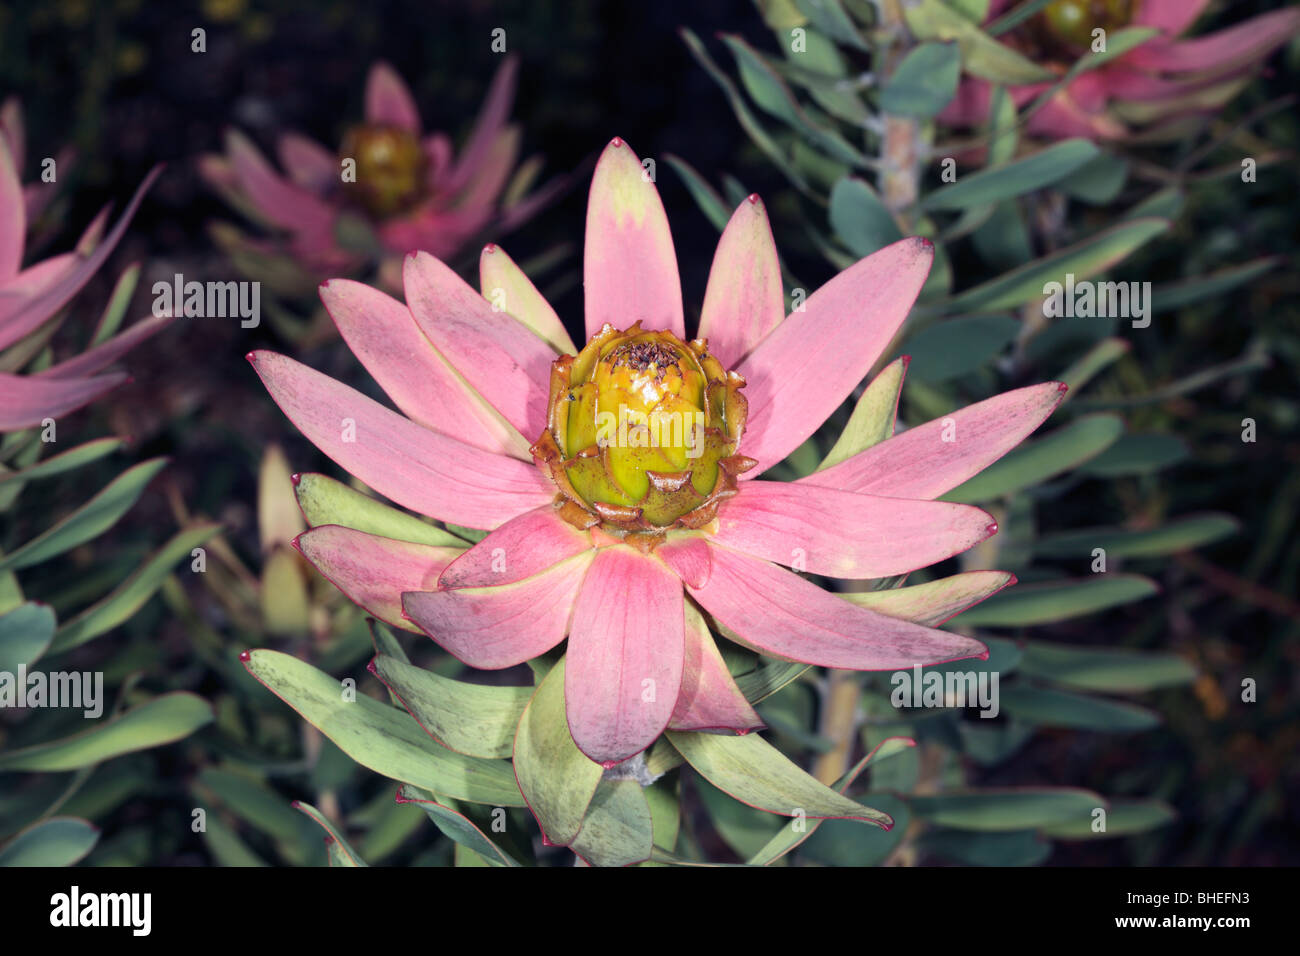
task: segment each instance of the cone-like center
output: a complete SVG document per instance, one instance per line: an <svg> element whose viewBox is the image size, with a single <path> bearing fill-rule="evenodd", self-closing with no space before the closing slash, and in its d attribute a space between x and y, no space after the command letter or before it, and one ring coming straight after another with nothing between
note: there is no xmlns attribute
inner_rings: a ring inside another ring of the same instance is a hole
<svg viewBox="0 0 1300 956"><path fill-rule="evenodd" d="M1074 55L1091 48L1094 40L1093 31L1099 28L1109 34L1130 24L1134 13L1132 0L1055 0L1044 8L1038 19L1045 38Z"/></svg>
<svg viewBox="0 0 1300 956"><path fill-rule="evenodd" d="M427 157L417 137L401 127L378 124L364 124L348 130L340 149L341 158L355 160L355 183L344 183L355 195L362 206L375 217L384 218L407 209L424 195L427 185Z"/></svg>
<svg viewBox="0 0 1300 956"><path fill-rule="evenodd" d="M565 519L584 529L600 524L606 531L652 545L670 527L701 528L716 518L717 504L736 493L735 476L753 466L753 461L737 454L748 406L740 391L745 382L737 373L725 371L701 338L685 343L670 332L646 332L636 324L622 332L607 324L576 356L561 356L552 366L547 428L531 448L535 458L557 486L559 507Z"/></svg>

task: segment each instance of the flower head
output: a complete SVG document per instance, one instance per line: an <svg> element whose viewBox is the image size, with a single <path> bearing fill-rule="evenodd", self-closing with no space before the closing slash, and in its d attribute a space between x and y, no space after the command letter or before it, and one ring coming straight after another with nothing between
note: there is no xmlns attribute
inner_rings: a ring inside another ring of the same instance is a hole
<svg viewBox="0 0 1300 956"><path fill-rule="evenodd" d="M633 534L631 540L655 541L667 527L700 528L715 519L719 503L737 492L736 476L755 462L735 454L747 417L747 403L740 391L745 382L736 372L726 372L701 338L685 343L670 331L641 331L639 322L622 332L607 324L576 357L564 355L553 362L546 428L530 450L557 485L563 499L561 512L574 526L585 529L601 523Z"/></svg>
<svg viewBox="0 0 1300 956"><path fill-rule="evenodd" d="M1029 133L1046 138L1123 139L1140 128L1222 106L1241 88L1243 76L1300 30L1300 8L1289 8L1257 16L1227 29L1189 39L1179 39L1206 8L1210 0L1054 0L1041 11L1010 31L1004 41L1060 77L1082 56L1091 52L1100 35L1107 37L1126 27L1151 28L1154 35L1130 50L1076 76L1027 120ZM956 98L940 116L940 120L954 126L973 126L988 120L993 86L984 79L965 77ZM1008 87L1017 108L1026 105L1052 86L1053 82ZM1006 12L1010 0L992 0L988 14L990 21Z"/></svg>
<svg viewBox="0 0 1300 956"><path fill-rule="evenodd" d="M23 354L22 343L32 336L44 334L44 329L98 271L123 235L141 199L160 171L155 169L142 184L114 227L105 235L107 208L90 224L73 251L23 266L29 220L43 204L44 191L23 186L13 144L22 142L21 114L8 103L0 113L0 224L0 357L4 357L6 370L0 373L0 432L24 429L80 408L126 380L124 372L103 373L103 369L170 322L170 317L149 318L77 355L31 374L16 374L34 354L14 365L14 360Z"/></svg>
<svg viewBox="0 0 1300 956"><path fill-rule="evenodd" d="M521 223L555 193L550 186L526 199L504 198L519 151L519 130L507 122L516 82L517 61L509 57L497 72L473 131L460 154L455 156L450 138L442 133L424 134L411 91L392 68L381 62L371 68L366 86L364 119L348 128L336 151L292 132L280 136L278 155L286 175L279 174L247 137L236 131L228 132L225 155L204 156L199 168L205 179L236 207L284 238L273 240L238 240L237 248L286 257L314 278L355 271L369 262L398 260L408 249L418 248L447 259L490 225L500 232Z"/></svg>
<svg viewBox="0 0 1300 956"><path fill-rule="evenodd" d="M434 257L416 252L404 262L406 305L360 283L331 279L321 298L349 344L405 417L281 355L255 352L250 358L275 399L298 427L339 465L398 504L438 519L491 532L462 553L330 526L309 530L297 540L302 552L348 595L381 619L423 631L471 667L506 668L544 654L567 638L566 711L572 738L588 757L608 766L638 754L667 729L748 731L762 724L728 672L702 613L763 654L834 667L879 671L985 655L978 640L852 604L781 565L829 577L864 579L903 574L962 552L997 529L981 509L934 500L1006 453L1041 423L1061 399L1058 382L1019 389L903 433L794 483L757 478L803 443L860 383L896 334L927 277L934 250L924 239L903 239L841 272L786 318L779 265L763 204L753 196L736 210L720 241L705 294L698 338L687 339L674 248L658 193L629 146L616 138L596 165L588 210L584 271L588 345L575 349L551 307L498 247L483 251L481 296ZM627 438L658 409L693 423L695 439L676 431L657 446ZM955 606L911 612L916 620L941 621L1011 580L995 574Z"/></svg>

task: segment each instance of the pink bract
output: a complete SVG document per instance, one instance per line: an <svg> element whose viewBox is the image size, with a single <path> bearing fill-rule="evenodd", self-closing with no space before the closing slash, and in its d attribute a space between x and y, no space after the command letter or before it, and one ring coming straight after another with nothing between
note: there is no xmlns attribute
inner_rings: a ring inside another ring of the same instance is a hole
<svg viewBox="0 0 1300 956"><path fill-rule="evenodd" d="M121 239L142 198L161 170L156 169L146 178L113 228L104 236L108 210L95 219L77 244L77 251L61 254L23 267L28 224L46 195L41 189L22 186L17 158L22 152L21 114L11 100L0 113L0 353L57 319L61 311L99 269ZM169 317L155 317L140 322L95 347L29 376L0 371L0 433L22 429L62 416L94 400L127 379L125 373L102 370L172 321Z"/></svg>
<svg viewBox="0 0 1300 956"><path fill-rule="evenodd" d="M1237 92L1242 77L1300 31L1300 8L1293 7L1263 14L1213 33L1190 38L1181 38L1208 5L1210 0L1135 0L1131 26L1153 28L1160 32L1128 52L1078 76L1029 118L1026 126L1029 134L1048 139L1080 137L1096 140L1120 140L1132 135L1137 124L1172 121L1196 112L1216 109ZM987 80L964 76L956 97L937 119L951 126L971 127L988 121L993 87ZM1053 83L1008 87L1008 92L1018 109L1033 101ZM992 0L987 20L997 18L1011 6L1010 0ZM1070 62L1043 64L1063 75ZM1013 46L1017 32L1027 29L1023 24L1010 33Z"/></svg>
<svg viewBox="0 0 1300 956"><path fill-rule="evenodd" d="M764 205L754 196L736 208L713 261L700 327L718 358L745 378L750 414L739 450L758 461L708 528L667 530L656 547L636 547L597 525L582 531L558 516L556 487L530 457L527 446L546 426L548 370L562 351L575 352L555 314L505 253L493 245L482 252L483 292L509 289L508 311L499 311L438 260L421 251L405 259L406 305L354 281L330 280L321 297L353 352L404 414L393 411L285 356L257 351L249 359L288 418L338 465L401 506L442 521L491 530L483 540L450 561L445 551L322 526L301 536L300 549L355 601L399 627L417 626L468 666L495 669L516 665L567 641L567 719L575 743L593 760L609 767L644 750L666 729L747 732L759 723L689 601L745 645L771 656L839 668L885 670L986 656L986 647L972 638L858 607L781 565L846 579L901 575L964 551L997 530L983 510L934 500L1008 452L1043 422L1060 401L1065 387L1054 381L1008 392L951 415L958 441L938 421L912 429L797 482L752 480L807 440L859 385L900 329L928 274L934 250L925 239L902 239L841 272L786 317L777 256ZM591 188L585 246L586 333L595 336L605 323L685 334L680 282L667 218L655 187L629 145L615 138L600 157ZM987 575L995 584L973 591L967 606L1005 585L1011 576Z"/></svg>

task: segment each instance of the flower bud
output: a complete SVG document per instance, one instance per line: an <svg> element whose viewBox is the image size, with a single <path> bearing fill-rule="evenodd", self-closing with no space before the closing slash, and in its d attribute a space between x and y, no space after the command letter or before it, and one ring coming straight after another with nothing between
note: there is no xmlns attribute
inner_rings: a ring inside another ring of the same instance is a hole
<svg viewBox="0 0 1300 956"><path fill-rule="evenodd" d="M577 356L562 356L553 363L547 428L531 449L536 459L558 486L565 518L583 529L599 523L607 530L652 538L673 527L698 528L715 519L718 503L735 494L735 476L754 465L753 460L736 454L747 416L747 402L740 392L745 382L737 373L725 371L701 338L685 343L670 332L642 332L638 323L622 332L607 324Z"/></svg>

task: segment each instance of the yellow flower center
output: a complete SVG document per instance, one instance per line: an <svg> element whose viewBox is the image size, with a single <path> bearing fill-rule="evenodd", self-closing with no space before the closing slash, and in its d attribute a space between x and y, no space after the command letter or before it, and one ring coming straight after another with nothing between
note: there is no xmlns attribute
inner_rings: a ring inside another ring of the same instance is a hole
<svg viewBox="0 0 1300 956"><path fill-rule="evenodd" d="M345 182L345 187L353 192L360 204L375 217L384 218L407 209L423 197L427 186L427 157L417 137L407 130L396 126L367 124L354 127L347 132L340 149L341 159L355 161L355 182Z"/></svg>
<svg viewBox="0 0 1300 956"><path fill-rule="evenodd" d="M1093 31L1100 28L1108 34L1130 24L1134 13L1132 0L1054 0L1041 13L1042 23L1048 35L1053 39L1077 52L1091 48L1094 40Z"/></svg>
<svg viewBox="0 0 1300 956"><path fill-rule="evenodd" d="M701 338L685 343L670 332L646 332L636 324L622 332L607 324L576 356L562 356L553 363L547 428L531 448L536 460L557 485L561 513L582 529L600 524L606 531L644 541L658 538L671 527L700 528L715 519L718 504L735 493L735 476L753 466L753 461L737 454L748 406L740 391L745 382L737 373L725 371Z"/></svg>

